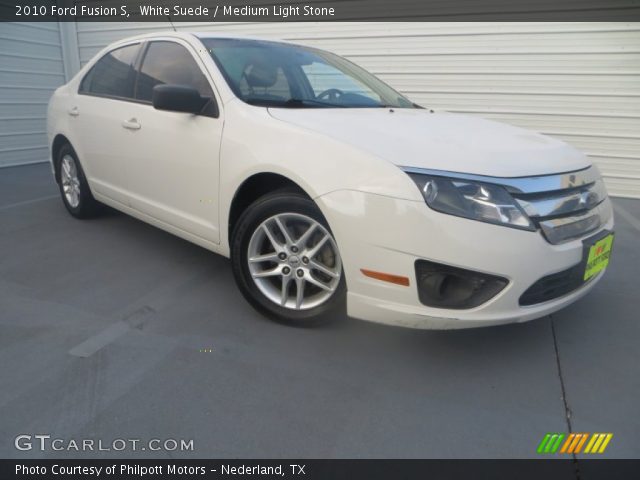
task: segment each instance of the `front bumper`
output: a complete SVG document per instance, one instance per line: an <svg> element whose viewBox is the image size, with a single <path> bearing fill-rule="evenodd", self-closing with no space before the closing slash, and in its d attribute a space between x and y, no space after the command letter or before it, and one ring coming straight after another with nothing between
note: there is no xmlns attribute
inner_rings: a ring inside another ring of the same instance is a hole
<svg viewBox="0 0 640 480"><path fill-rule="evenodd" d="M350 316L375 322L416 328L437 329L469 328L527 321L553 313L582 297L601 279L602 273L579 288L557 299L529 306L520 305L519 300L523 293L540 278L565 270L581 262L583 253L582 238L554 246L547 242L539 231L531 232L469 220L435 212L423 202L398 199L374 194L345 190L329 193L316 199L331 227L340 250L347 282L347 309ZM414 265L418 258L503 277L510 283L497 295L478 307L461 310L427 307L419 299ZM396 285L364 276L361 268L410 278L409 286ZM613 229L613 215L601 229ZM606 208L612 208L607 199Z"/></svg>

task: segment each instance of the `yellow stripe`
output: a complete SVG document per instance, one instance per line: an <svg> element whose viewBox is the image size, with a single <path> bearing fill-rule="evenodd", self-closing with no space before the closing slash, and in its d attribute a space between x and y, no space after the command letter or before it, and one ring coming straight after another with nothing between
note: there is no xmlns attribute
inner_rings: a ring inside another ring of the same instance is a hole
<svg viewBox="0 0 640 480"><path fill-rule="evenodd" d="M591 449L596 440L598 436L598 434L593 434L585 449L584 453L591 453Z"/></svg>
<svg viewBox="0 0 640 480"><path fill-rule="evenodd" d="M582 434L581 435L581 439L573 452L577 454L580 453L581 449L589 435L588 433L584 433Z"/></svg>
<svg viewBox="0 0 640 480"><path fill-rule="evenodd" d="M590 453L597 453L598 449L599 448L601 443L604 439L607 436L604 434L598 434L598 437L592 448L592 452Z"/></svg>
<svg viewBox="0 0 640 480"><path fill-rule="evenodd" d="M573 453L575 448L577 444L580 439L580 435L579 434L575 434L575 437L570 447L569 448L568 453Z"/></svg>
<svg viewBox="0 0 640 480"><path fill-rule="evenodd" d="M603 453L605 450L613 435L610 433L606 435L605 439L600 448L598 452L599 453Z"/></svg>
<svg viewBox="0 0 640 480"><path fill-rule="evenodd" d="M568 447L573 439L575 435L573 433L569 435L563 445L560 451L560 453L564 453L566 452Z"/></svg>

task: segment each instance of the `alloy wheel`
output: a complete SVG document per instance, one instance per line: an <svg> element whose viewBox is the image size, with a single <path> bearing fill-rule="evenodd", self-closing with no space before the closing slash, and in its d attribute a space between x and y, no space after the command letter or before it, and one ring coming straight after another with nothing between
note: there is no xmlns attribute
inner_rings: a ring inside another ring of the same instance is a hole
<svg viewBox="0 0 640 480"><path fill-rule="evenodd" d="M338 287L342 273L342 266L336 243L331 234L322 224L308 216L296 213L281 213L268 218L257 227L248 243L247 260L250 274L258 289L270 300L276 304L292 310L307 310L323 304L331 297Z"/></svg>

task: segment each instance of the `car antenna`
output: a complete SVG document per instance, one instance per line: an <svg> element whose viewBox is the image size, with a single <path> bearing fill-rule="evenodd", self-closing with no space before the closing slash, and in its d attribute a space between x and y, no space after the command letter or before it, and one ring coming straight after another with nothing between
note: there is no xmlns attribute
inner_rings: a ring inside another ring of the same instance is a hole
<svg viewBox="0 0 640 480"><path fill-rule="evenodd" d="M169 15L167 15L168 20L174 32L178 32L177 31L171 19L171 16Z"/></svg>

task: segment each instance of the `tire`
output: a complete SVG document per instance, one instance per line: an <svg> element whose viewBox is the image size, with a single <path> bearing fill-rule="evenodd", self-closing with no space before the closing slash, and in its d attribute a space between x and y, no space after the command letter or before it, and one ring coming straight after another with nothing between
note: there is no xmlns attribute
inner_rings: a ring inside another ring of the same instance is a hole
<svg viewBox="0 0 640 480"><path fill-rule="evenodd" d="M248 207L241 215L232 233L231 244L231 259L234 276L240 290L249 303L258 311L275 321L293 326L313 326L333 321L345 307L346 285L341 261L336 242L326 221L314 202L300 193L288 191L278 191L260 198ZM289 241L285 238L281 225L287 230Z"/></svg>
<svg viewBox="0 0 640 480"><path fill-rule="evenodd" d="M76 218L82 219L96 216L101 211L101 204L95 200L91 192L83 170L74 149L69 144L65 144L61 148L56 159L56 167L59 174L59 181L58 183L63 203L70 214Z"/></svg>

